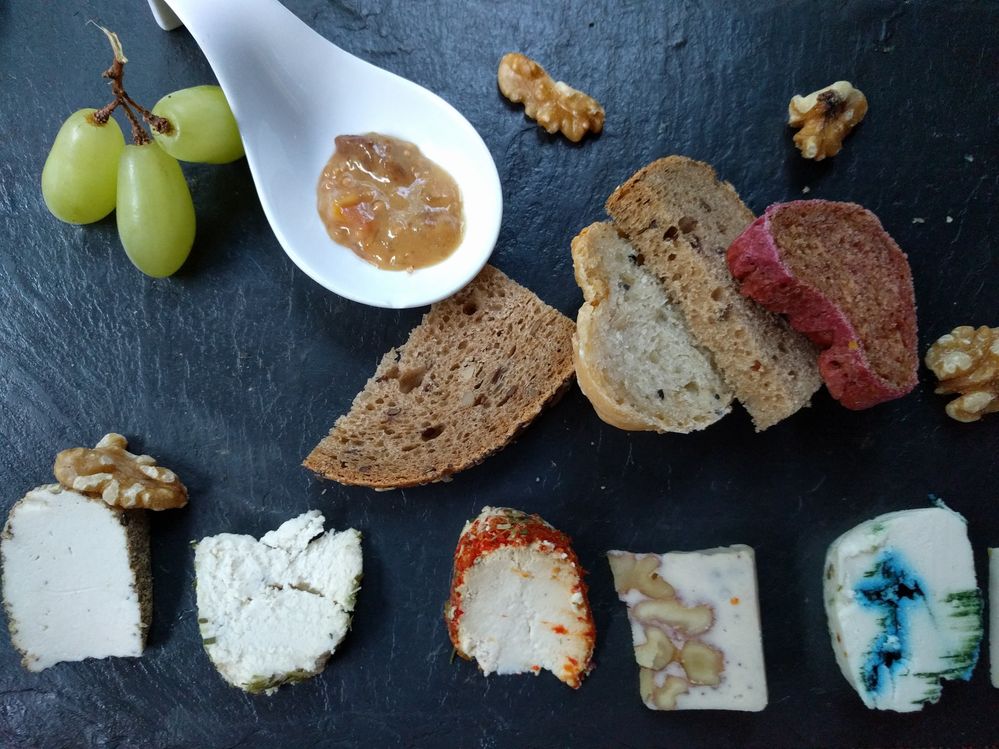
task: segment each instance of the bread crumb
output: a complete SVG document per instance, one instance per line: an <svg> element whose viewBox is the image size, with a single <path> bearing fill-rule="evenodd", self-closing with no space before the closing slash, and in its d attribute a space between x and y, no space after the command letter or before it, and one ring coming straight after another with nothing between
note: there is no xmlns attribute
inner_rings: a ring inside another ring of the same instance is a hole
<svg viewBox="0 0 999 749"><path fill-rule="evenodd" d="M921 224L925 223L925 219L920 217L915 217L911 220L913 224Z"/></svg>
<svg viewBox="0 0 999 749"><path fill-rule="evenodd" d="M948 215L945 220L948 224L952 223L954 219L950 216Z"/></svg>
<svg viewBox="0 0 999 749"><path fill-rule="evenodd" d="M969 163L973 163L974 161L974 157L970 154L965 154L964 157L965 161Z"/></svg>
<svg viewBox="0 0 999 749"><path fill-rule="evenodd" d="M810 193L811 189L809 186L805 186L801 189L802 194L806 194Z"/></svg>

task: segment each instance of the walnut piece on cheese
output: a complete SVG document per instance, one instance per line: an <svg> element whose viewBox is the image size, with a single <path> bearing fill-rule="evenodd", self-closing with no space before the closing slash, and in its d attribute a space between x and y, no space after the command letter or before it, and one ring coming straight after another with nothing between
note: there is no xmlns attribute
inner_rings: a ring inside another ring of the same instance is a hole
<svg viewBox="0 0 999 749"><path fill-rule="evenodd" d="M612 551L607 554L620 598L627 604L636 661L639 666L639 691L646 706L655 710L700 709L762 710L767 702L753 553L750 547L735 546L698 552L679 552L661 555Z"/></svg>
<svg viewBox="0 0 999 749"><path fill-rule="evenodd" d="M938 378L937 394L959 394L959 397L949 402L945 408L947 414L956 421L971 422L979 420L983 415L999 411L999 328L960 326L938 339L928 350L925 359L926 365Z"/></svg>
<svg viewBox="0 0 999 749"><path fill-rule="evenodd" d="M109 433L102 438L94 448L73 448L61 451L56 458L54 469L56 479L64 486L87 495L103 499L107 504L128 509L137 508L155 510L173 509L185 506L188 500L187 490L173 471L161 466L149 455L137 455L127 451L127 441L121 434Z"/></svg>
<svg viewBox="0 0 999 749"><path fill-rule="evenodd" d="M302 681L319 673L348 631L362 574L361 534L353 529L323 532L324 517L316 509L291 519L258 540L248 535L222 534L202 539L196 546L195 563L198 621L205 649L225 681L250 693L273 693L280 685Z"/></svg>
<svg viewBox="0 0 999 749"><path fill-rule="evenodd" d="M524 103L527 116L533 119L550 134L561 131L571 142L578 142L589 132L598 133L602 130L605 119L604 109L596 100L560 81L554 81L539 63L519 53L507 53L500 61L497 77L499 87L504 96L514 102Z"/></svg>
<svg viewBox="0 0 999 749"><path fill-rule="evenodd" d="M806 96L795 95L788 105L788 125L801 129L794 135L794 141L804 158L818 161L835 155L842 149L842 142L850 132L865 116L868 108L866 97L848 81L839 81Z"/></svg>
<svg viewBox="0 0 999 749"><path fill-rule="evenodd" d="M146 513L125 511L54 484L35 488L12 506L0 538L0 557L3 569L3 597L13 645L23 656L22 664L30 671L40 671L59 662L111 657L136 657L142 654L152 614L148 529Z"/></svg>

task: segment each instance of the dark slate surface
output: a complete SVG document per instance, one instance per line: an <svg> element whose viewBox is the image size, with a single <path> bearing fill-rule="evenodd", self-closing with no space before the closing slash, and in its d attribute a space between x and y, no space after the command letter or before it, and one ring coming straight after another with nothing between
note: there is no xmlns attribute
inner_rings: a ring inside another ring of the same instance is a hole
<svg viewBox="0 0 999 749"><path fill-rule="evenodd" d="M298 464L363 384L383 351L403 340L421 312L381 311L340 300L303 276L283 254L264 220L245 164L186 168L198 211L198 238L191 260L174 279L154 282L132 269L118 243L112 218L85 229L62 225L47 214L37 185L46 150L65 115L105 101L106 44L88 18L121 31L129 58L129 91L149 105L167 91L213 79L187 32L162 33L139 0L57 4L12 0L0 5L0 305L0 506L5 510L30 487L49 481L53 453L116 429L178 471L191 489L190 506L154 516L155 625L144 658L59 665L37 675L22 671L6 637L0 638L0 743L4 747L220 747L283 746L639 747L983 745L999 740L994 718L999 692L989 688L985 657L970 683L949 684L939 705L909 716L867 712L837 670L825 630L820 577L824 550L837 534L880 512L924 505L936 494L967 516L983 582L988 544L998 544L999 416L975 426L949 421L927 378L906 400L851 414L820 393L812 408L759 436L741 411L697 436L622 433L601 423L576 389L503 453L445 485L383 494L316 481ZM911 258L919 303L921 348L957 324L999 324L995 206L998 195L999 7L995 3L862 1L833 3L405 2L290 0L293 11L347 50L432 88L459 107L482 133L502 173L507 210L494 262L570 315L582 300L572 280L569 239L601 215L604 197L640 165L674 151L712 162L757 213L773 201L809 196L860 201L877 213ZM224 531L260 534L308 508L320 508L332 527L356 526L365 532L365 579L353 631L322 676L269 697L247 696L221 682L198 642L189 540ZM735 542L753 544L758 556L771 706L762 714L714 713L654 714L640 705L624 609L617 601L602 553L612 547L646 550L693 549ZM537 512L573 536L590 577L599 638L594 672L577 693L548 676L485 678L452 655L441 619L454 544L463 522L486 504L508 504ZM609 114L605 134L578 147L542 133L496 93L494 72L501 53L521 49L601 100ZM787 100L841 77L857 82L872 102L869 116L836 159L817 165L800 160L784 122Z"/></svg>

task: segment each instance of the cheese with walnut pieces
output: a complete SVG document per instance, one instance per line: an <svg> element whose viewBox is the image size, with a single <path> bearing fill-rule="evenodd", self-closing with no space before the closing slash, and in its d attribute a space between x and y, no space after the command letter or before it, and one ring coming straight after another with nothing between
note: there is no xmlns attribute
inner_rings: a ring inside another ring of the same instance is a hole
<svg viewBox="0 0 999 749"><path fill-rule="evenodd" d="M282 684L304 680L319 673L348 631L362 574L361 537L357 530L323 532L324 517L315 509L290 520L258 540L248 535L222 534L204 539L196 545L195 565L199 626L206 651L225 681L249 692L272 692Z"/></svg>
<svg viewBox="0 0 999 749"><path fill-rule="evenodd" d="M982 602L975 575L972 551L964 518L943 506L889 513L860 524L835 540L827 552L824 582L824 597L833 648L844 676L868 708L906 712L922 710L923 705L939 701L943 679L968 680L977 661L982 633Z"/></svg>
<svg viewBox="0 0 999 749"><path fill-rule="evenodd" d="M567 537L537 516L506 508L485 507L477 518L464 526L456 551L450 598L445 607L445 619L455 651L465 659L475 659L485 675L550 672L575 689L589 670L595 641L595 629L582 577L583 571Z"/></svg>
<svg viewBox="0 0 999 749"><path fill-rule="evenodd" d="M144 513L128 512L54 484L34 488L11 508L0 542L3 573L3 595L12 642L23 657L24 668L38 672L60 662L109 657L134 657L142 655L152 610L147 523Z"/></svg>
<svg viewBox="0 0 999 749"><path fill-rule="evenodd" d="M607 553L620 599L627 604L636 660L640 668L639 689L646 706L653 710L706 709L761 711L768 704L753 548L741 544L702 551L642 554L614 550Z"/></svg>

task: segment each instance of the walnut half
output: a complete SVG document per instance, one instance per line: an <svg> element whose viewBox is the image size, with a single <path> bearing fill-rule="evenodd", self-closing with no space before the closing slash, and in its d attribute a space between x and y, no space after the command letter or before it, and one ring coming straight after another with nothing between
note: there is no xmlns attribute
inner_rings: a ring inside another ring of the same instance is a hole
<svg viewBox="0 0 999 749"><path fill-rule="evenodd" d="M501 59L498 70L498 84L503 95L512 101L524 103L527 116L535 120L549 133L562 132L570 141L578 142L589 132L598 133L602 130L605 119L605 111L596 100L560 81L554 81L541 65L520 53L508 53Z"/></svg>
<svg viewBox="0 0 999 749"><path fill-rule="evenodd" d="M803 157L817 161L836 155L841 149L843 140L866 115L868 104L865 95L846 81L839 81L806 96L795 95L791 100L788 109L789 115L788 124L801 130L793 137Z"/></svg>
<svg viewBox="0 0 999 749"><path fill-rule="evenodd" d="M73 448L60 452L56 457L54 472L58 481L64 486L87 495L102 498L107 504L128 509L138 508L156 510L179 508L187 504L188 497L186 488L171 470L157 465L152 456L132 454L126 450L127 442L121 434L109 433L102 438L94 448Z"/></svg>
<svg viewBox="0 0 999 749"><path fill-rule="evenodd" d="M939 383L935 392L939 394L961 394L945 406L946 413L953 419L963 422L978 421L982 415L999 411L999 328L960 326L943 336L930 346L925 359L926 365L937 376Z"/></svg>

